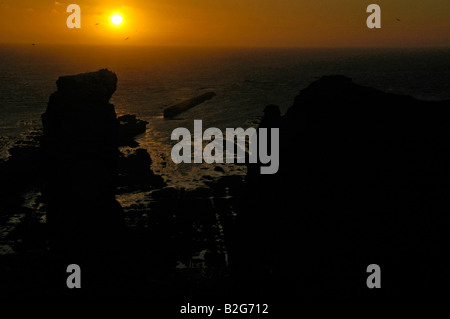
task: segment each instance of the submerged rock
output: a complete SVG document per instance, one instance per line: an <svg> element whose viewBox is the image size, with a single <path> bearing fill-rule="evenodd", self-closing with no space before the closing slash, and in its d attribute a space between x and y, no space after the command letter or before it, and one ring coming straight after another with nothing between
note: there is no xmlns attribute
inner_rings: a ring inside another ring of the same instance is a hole
<svg viewBox="0 0 450 319"><path fill-rule="evenodd" d="M164 117L166 118L170 118L175 116L190 109L211 99L217 95L213 92L208 92L201 95L169 107L164 110Z"/></svg>

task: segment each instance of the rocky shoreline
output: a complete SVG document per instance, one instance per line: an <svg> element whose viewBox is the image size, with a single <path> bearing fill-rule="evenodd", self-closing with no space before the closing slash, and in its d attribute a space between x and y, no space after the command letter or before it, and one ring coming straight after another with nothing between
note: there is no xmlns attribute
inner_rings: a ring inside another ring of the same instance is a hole
<svg viewBox="0 0 450 319"><path fill-rule="evenodd" d="M77 246L83 247L83 252L96 246L96 253L115 255L116 251L126 247L127 257L133 259L139 267L153 269L166 269L172 277L186 276L200 280L206 272L215 272L225 279L227 275L226 267L228 258L223 236L223 225L235 219L232 209L237 195L244 184L243 177L226 177L218 181L210 181L209 187L189 191L168 187L162 178L151 170L152 160L148 152L134 141L134 137L145 132L147 123L138 119L133 115L126 115L116 118L108 114L111 110L107 103L115 88L114 75L105 69L93 74L83 74L76 77L63 77L58 80L58 92L51 97L47 111L43 116L44 130L34 132L10 149L10 158L0 164L4 188L0 224L2 274L12 275L18 281L19 272L10 268L13 263L35 257L40 267L53 269L54 265L47 263L56 250L58 256L80 257L77 249L67 248ZM112 213L99 213L101 197L95 196L92 201L88 198L92 192L104 192L96 186L109 179L104 173L95 179L83 179L79 184L71 174L75 163L83 163L83 171L77 171L77 179L87 172L91 176L98 173L98 169L93 172L85 162L96 158L99 153L99 160L104 161L110 158L114 172L111 181L114 185L105 199L121 194L147 195L151 206L137 204L128 208L126 214L120 213L126 225L126 230L118 224L111 224ZM72 231L82 232L84 239L72 234L76 241L64 239ZM49 294L53 294L54 287L39 280ZM102 96L96 96L95 90L87 90L94 83ZM102 111L111 120L110 124L101 118ZM102 82L112 86L108 90L101 87ZM125 151L120 152L118 146L129 146ZM72 205L69 198L78 198ZM91 257L82 257L91 263ZM93 113L91 108L101 108ZM29 286L28 293L32 293L33 288ZM104 232L105 225L111 229ZM46 269L43 276L50 275ZM146 295L139 291L139 297ZM94 264L100 263L96 258Z"/></svg>
<svg viewBox="0 0 450 319"><path fill-rule="evenodd" d="M2 208L0 212L1 243L5 249L0 258L0 281L3 293L14 296L74 296L61 287L65 274L60 269L69 258L80 258L92 272L87 275L88 288L83 292L93 298L106 295L146 300L159 296L170 300L240 298L290 298L290 287L295 286L299 296L376 297L384 294L367 290L364 285L367 265L376 262L390 270L383 280L388 288L388 293L417 293L418 288L434 292L445 281L445 252L450 242L447 230L450 224L447 211L450 206L448 124L450 120L449 101L425 102L360 86L343 76L324 77L302 90L284 116L275 105L267 106L259 127L280 127L280 172L274 175L259 175L260 164L247 165L247 176L232 175L210 180L205 186L192 190L171 187L151 169L152 159L148 153L133 142L133 137L145 132L145 123L132 114L116 118L114 108L108 102L117 82L112 71L102 70L96 73L67 78L59 81L58 92L50 100L42 134L37 132L11 150L11 157L0 165L2 176ZM146 197L147 201L129 206L125 213L115 198L121 194L131 194L137 198ZM65 218L49 223L52 213ZM98 86L96 91L85 90L94 82ZM96 111L89 115L82 109L87 106ZM121 153L118 145L127 145L131 148ZM57 247L51 245L52 236L58 240ZM414 276L420 278L415 283L407 280ZM404 269L411 263L420 268ZM110 277L118 278L119 282L109 282ZM72 232L74 237L64 237Z"/></svg>

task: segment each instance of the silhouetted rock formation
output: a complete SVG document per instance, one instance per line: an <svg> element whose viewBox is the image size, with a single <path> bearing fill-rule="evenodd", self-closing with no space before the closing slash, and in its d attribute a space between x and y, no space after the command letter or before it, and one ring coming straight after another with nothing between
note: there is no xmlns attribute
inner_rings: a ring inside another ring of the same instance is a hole
<svg viewBox="0 0 450 319"><path fill-rule="evenodd" d="M138 135L145 133L146 129L146 125L148 122L138 119L133 115L128 114L118 117L118 119L120 124L119 129L119 146L138 146L137 142L135 142L133 138Z"/></svg>
<svg viewBox="0 0 450 319"><path fill-rule="evenodd" d="M118 154L118 123L113 105L108 101L116 89L117 77L113 72L105 69L97 72L61 77L57 80L58 91L51 95L46 112L42 116L44 132L42 142L42 146L47 184L44 194L47 205L47 222L49 227L51 250L67 254L73 258L105 251L116 241L124 221L121 207L115 199L115 189Z"/></svg>
<svg viewBox="0 0 450 319"><path fill-rule="evenodd" d="M119 158L118 167L119 178L118 179L119 193L137 190L145 190L157 188L161 188L166 185L161 176L155 175L151 168L152 160L148 152L144 149L139 148L128 154L126 156L122 154Z"/></svg>
<svg viewBox="0 0 450 319"><path fill-rule="evenodd" d="M280 296L289 297L292 287L302 295L332 295L341 297L386 294L390 295L436 293L449 283L444 260L449 247L450 205L450 101L434 102L419 101L411 97L391 94L354 84L351 79L341 76L326 76L315 82L300 92L293 105L280 120L276 111L267 112L262 123L280 127L280 169L276 175L259 175L259 169L249 169L250 190L247 199L238 213L240 232L233 246L236 254L232 255L241 292L248 295L249 291L266 296L272 292ZM367 289L367 266L376 263L382 268L382 289Z"/></svg>
<svg viewBox="0 0 450 319"><path fill-rule="evenodd" d="M38 130L31 130L22 140L16 141L9 150L10 157L5 161L0 160L0 174L1 178L0 187L0 200L1 204L0 215L11 213L16 213L23 201L23 193L34 187L39 183L41 177L41 166L39 145L42 133Z"/></svg>

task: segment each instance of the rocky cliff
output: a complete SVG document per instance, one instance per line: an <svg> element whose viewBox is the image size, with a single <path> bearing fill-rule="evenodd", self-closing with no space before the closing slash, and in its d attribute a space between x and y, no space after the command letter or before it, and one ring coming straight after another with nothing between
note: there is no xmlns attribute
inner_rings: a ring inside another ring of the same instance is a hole
<svg viewBox="0 0 450 319"><path fill-rule="evenodd" d="M325 76L302 90L284 116L280 118L272 105L263 120L264 126L280 127L280 170L275 176L260 175L258 169L249 169L250 192L240 214L241 235L236 243L239 259L244 265L243 282L251 280L247 287L261 287L260 291L268 290L287 293L289 287L295 287L304 295L360 296L386 293L413 294L420 291L436 291L449 280L445 274L445 255L450 243L448 232L450 224L450 101L432 102L418 100L411 97L391 94L356 84L349 78L342 76ZM366 267L373 263L380 265L383 271L383 284L386 289L371 290L366 287ZM266 284L261 284L261 275L250 269L261 269L261 265L265 265ZM275 286L267 286L271 282L276 282Z"/></svg>

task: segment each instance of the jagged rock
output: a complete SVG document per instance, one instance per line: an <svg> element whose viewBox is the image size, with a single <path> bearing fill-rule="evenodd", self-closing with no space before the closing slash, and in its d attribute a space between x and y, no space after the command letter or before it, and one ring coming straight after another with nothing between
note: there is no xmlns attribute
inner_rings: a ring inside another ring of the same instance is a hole
<svg viewBox="0 0 450 319"><path fill-rule="evenodd" d="M118 184L121 188L119 191L120 193L137 190L161 188L166 185L162 178L158 175L155 175L151 168L152 161L150 156L145 149L137 149L129 154L120 156L118 164L118 171L119 175Z"/></svg>
<svg viewBox="0 0 450 319"><path fill-rule="evenodd" d="M276 291L287 296L290 285L300 286L299 295L313 294L359 296L369 294L364 284L366 279L365 268L376 260L382 268L392 272L384 277L390 290L407 294L418 290L437 291L444 279L429 266L431 257L434 267L445 269L445 255L450 243L448 234L450 201L450 101L430 102L417 100L411 97L392 94L355 84L351 79L343 76L326 76L302 90L284 116L280 118L276 111L267 112L260 124L280 128L280 169L276 175L261 175L258 169L248 169L249 190L243 205L238 212L239 229L236 242L228 245L238 251L232 260L240 260L243 271L240 275L255 290L263 275L278 283ZM265 274L252 275L253 270L262 269L262 259L266 268ZM246 256L250 250L253 256L251 261ZM293 271L287 271L291 265L297 265ZM412 277L421 279L410 282ZM408 264L415 267L405 269Z"/></svg>
<svg viewBox="0 0 450 319"><path fill-rule="evenodd" d="M75 102L83 102L103 104L107 104L116 89L117 81L117 76L112 72L106 69L103 69L96 72L67 76L61 76L56 82L58 91L57 92L62 98Z"/></svg>
<svg viewBox="0 0 450 319"><path fill-rule="evenodd" d="M58 91L51 95L46 112L42 116L44 132L41 145L45 170L46 187L43 193L47 207L47 219L49 227L51 248L55 251L69 252L73 254L83 254L89 251L101 250L108 246L112 240L118 236L119 231L124 225L123 212L115 197L115 183L117 174L118 146L118 123L114 107L108 100L116 89L117 77L113 72L104 69L97 72L61 77L57 80Z"/></svg>
<svg viewBox="0 0 450 319"><path fill-rule="evenodd" d="M37 186L40 182L42 168L41 166L39 145L41 136L39 130L32 130L25 135L21 140L15 142L8 151L10 155L6 161L0 160L0 174L1 178L0 189L0 199L3 209L0 210L0 215L13 212L19 208L23 201L23 197L24 193Z"/></svg>
<svg viewBox="0 0 450 319"><path fill-rule="evenodd" d="M120 125L119 130L119 145L138 146L133 139L137 135L145 133L148 122L143 120L137 119L135 115L128 114L118 117Z"/></svg>

